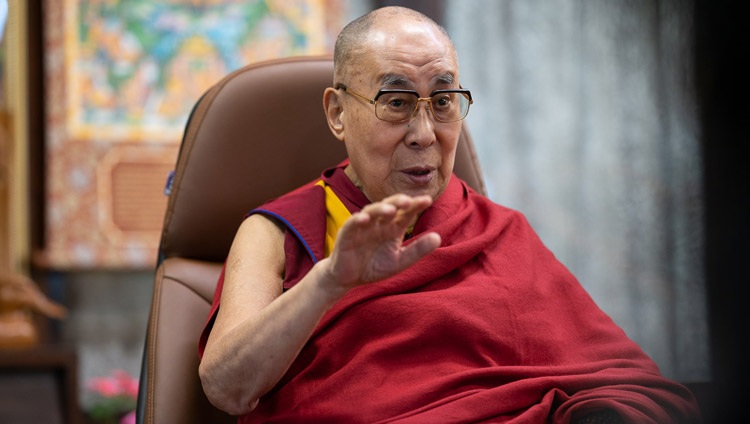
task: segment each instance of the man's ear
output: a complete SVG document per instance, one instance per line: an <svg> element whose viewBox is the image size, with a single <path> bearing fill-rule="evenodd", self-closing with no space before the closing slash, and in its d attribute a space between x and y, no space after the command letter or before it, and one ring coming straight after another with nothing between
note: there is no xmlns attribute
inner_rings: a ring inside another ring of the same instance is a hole
<svg viewBox="0 0 750 424"><path fill-rule="evenodd" d="M344 142L344 131L343 116L344 112L343 105L343 99L340 91L328 86L324 92L323 99L323 104L326 115L328 125L331 131L336 138Z"/></svg>

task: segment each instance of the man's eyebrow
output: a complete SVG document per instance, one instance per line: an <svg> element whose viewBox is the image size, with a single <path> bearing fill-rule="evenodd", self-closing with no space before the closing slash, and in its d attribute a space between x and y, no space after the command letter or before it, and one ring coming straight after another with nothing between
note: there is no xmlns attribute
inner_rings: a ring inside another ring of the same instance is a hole
<svg viewBox="0 0 750 424"><path fill-rule="evenodd" d="M403 76L399 75L391 74L386 74L381 78L381 82L382 86L399 87L407 87L410 85L408 79Z"/></svg>
<svg viewBox="0 0 750 424"><path fill-rule="evenodd" d="M452 85L454 83L455 79L454 75L450 73L446 73L437 77L436 80L437 83L440 84Z"/></svg>
<svg viewBox="0 0 750 424"><path fill-rule="evenodd" d="M401 75L393 74L386 74L380 79L382 86L390 87L408 87L412 85L409 80L405 77ZM452 85L456 79L452 73L445 73L438 76L434 78L435 82L439 85Z"/></svg>

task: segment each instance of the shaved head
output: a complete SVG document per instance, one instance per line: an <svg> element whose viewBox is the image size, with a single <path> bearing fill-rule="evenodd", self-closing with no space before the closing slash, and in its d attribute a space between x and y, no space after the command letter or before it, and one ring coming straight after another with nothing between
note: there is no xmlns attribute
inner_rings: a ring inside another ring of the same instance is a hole
<svg viewBox="0 0 750 424"><path fill-rule="evenodd" d="M427 16L417 11L404 7L392 6L377 9L354 20L344 27L337 37L334 50L334 83L347 80L347 74L351 69L357 57L367 49L369 37L373 29L381 28L382 24L398 19L406 22L411 21L417 25L426 25L437 29L444 37L453 52L455 52L452 42L445 29Z"/></svg>

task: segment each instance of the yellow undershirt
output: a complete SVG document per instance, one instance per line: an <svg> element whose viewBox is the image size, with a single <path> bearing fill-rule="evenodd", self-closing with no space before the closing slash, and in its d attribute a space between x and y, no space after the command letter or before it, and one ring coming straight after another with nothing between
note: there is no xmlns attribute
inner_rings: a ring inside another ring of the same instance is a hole
<svg viewBox="0 0 750 424"><path fill-rule="evenodd" d="M328 257L333 250L338 230L343 226L345 222L352 215L343 203L328 185L327 186L322 179L315 184L324 188L325 192L326 214L326 230L325 253L325 257Z"/></svg>

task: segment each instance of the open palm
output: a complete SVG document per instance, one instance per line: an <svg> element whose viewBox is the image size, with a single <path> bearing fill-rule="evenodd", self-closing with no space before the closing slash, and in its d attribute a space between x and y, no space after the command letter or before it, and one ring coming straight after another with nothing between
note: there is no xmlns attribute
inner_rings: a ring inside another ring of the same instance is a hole
<svg viewBox="0 0 750 424"><path fill-rule="evenodd" d="M405 269L437 248L440 243L440 237L435 233L427 233L405 246L402 241L407 230L421 212L431 205L432 201L429 196L412 197L405 195L395 195L367 206L361 211L352 215L339 232L334 250L331 256L331 277L347 290L359 285L377 281L390 277Z"/></svg>

